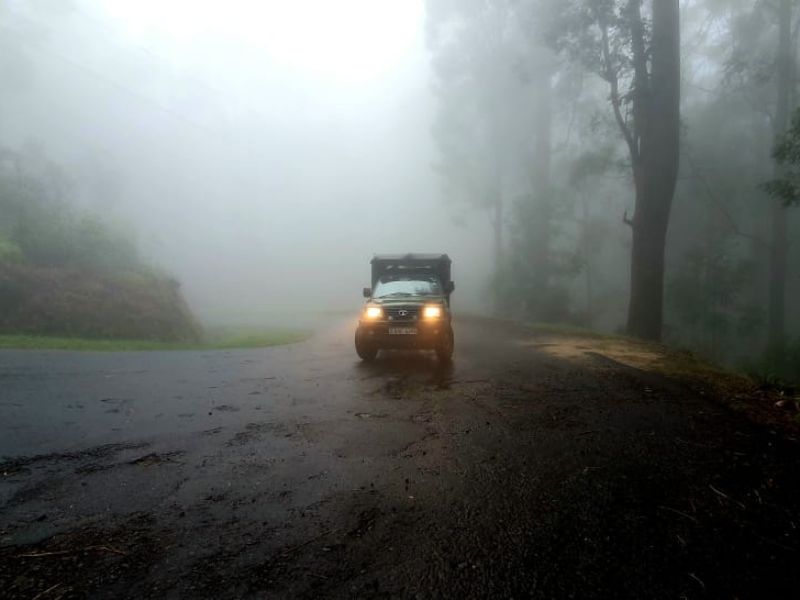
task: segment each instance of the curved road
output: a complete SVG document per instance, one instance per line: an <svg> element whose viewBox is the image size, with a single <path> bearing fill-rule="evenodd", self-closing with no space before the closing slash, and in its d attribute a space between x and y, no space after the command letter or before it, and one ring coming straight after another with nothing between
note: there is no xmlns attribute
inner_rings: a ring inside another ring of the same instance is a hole
<svg viewBox="0 0 800 600"><path fill-rule="evenodd" d="M502 322L472 319L456 322L456 361L442 368L432 356L395 353L368 365L357 362L351 341L354 323L341 323L301 344L260 350L107 354L0 350L0 596L7 598L101 598L469 597L606 598L795 597L799 588L800 496L797 448L681 384L621 364L593 351L568 359L550 351L558 338L538 336Z"/></svg>

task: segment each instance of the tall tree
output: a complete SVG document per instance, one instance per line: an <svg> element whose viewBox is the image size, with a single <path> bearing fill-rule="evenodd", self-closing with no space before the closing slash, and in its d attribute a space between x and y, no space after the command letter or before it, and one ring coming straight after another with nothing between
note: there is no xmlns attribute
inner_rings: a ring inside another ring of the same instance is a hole
<svg viewBox="0 0 800 600"><path fill-rule="evenodd" d="M768 338L770 346L779 348L783 345L785 336L785 312L787 257L788 253L787 240L787 227L784 203L780 198L773 198L771 210L771 229L768 322ZM774 136L777 143L787 130L789 125L795 74L792 37L792 0L780 0L777 13L779 27L776 67L776 87L777 95L774 122ZM786 170L781 162L775 162L775 178L780 179L786 176Z"/></svg>
<svg viewBox="0 0 800 600"><path fill-rule="evenodd" d="M647 72L647 50L644 43L644 26L640 17L639 0L632 0L629 5L634 63L634 130L625 132L633 160L636 191L635 213L631 224L633 231L630 302L627 327L628 333L649 339L661 339L663 318L663 289L666 237L679 164L680 96L680 20L678 0L653 0L652 11L651 71Z"/></svg>
<svg viewBox="0 0 800 600"><path fill-rule="evenodd" d="M526 128L531 118L530 93L536 73L531 66L533 50L523 30L517 3L513 0L477 0L456 2L452 0L427 0L428 46L431 52L438 106L432 132L439 151L436 167L449 198L487 211L492 227L496 271L502 267L509 214L508 197L518 190L513 189L532 142Z"/></svg>
<svg viewBox="0 0 800 600"><path fill-rule="evenodd" d="M566 51L599 74L608 84L612 111L629 153L635 192L635 208L633 218L627 221L632 227L631 274L627 329L630 334L647 339L660 339L662 333L664 274L666 237L679 166L680 101L680 9L678 0L652 0L649 9L650 21L644 17L642 0L573 0L553 4L555 20L551 37L557 49Z"/></svg>
<svg viewBox="0 0 800 600"><path fill-rule="evenodd" d="M533 78L534 86L538 93L534 109L533 133L534 139L533 161L531 166L532 200L535 204L533 214L532 230L530 234L533 242L531 256L527 258L530 262L532 288L535 292L529 300L528 314L538 320L547 319L543 306L530 306L531 302L538 304L540 299L546 299L550 284L551 258L551 243L552 211L551 207L552 197L552 133L553 121L552 98L552 66L548 61L533 70Z"/></svg>
<svg viewBox="0 0 800 600"><path fill-rule="evenodd" d="M778 155L776 161L769 164L767 148L778 144L789 127L790 114L796 103L796 56L798 4L793 0L739 0L740 5L731 13L735 16L730 56L726 66L727 92L737 93L747 98L752 110L749 118L755 131L764 130L766 135L753 135L756 145L767 164L759 179L767 179L770 168L774 182L787 180L789 164ZM789 266L789 215L785 212L780 186L766 186L773 197L768 205L759 197L755 218L757 235L750 236L758 245L758 251L753 253L759 265L755 290L756 296L766 308L767 319L766 338L768 346L780 350L787 335L786 306Z"/></svg>

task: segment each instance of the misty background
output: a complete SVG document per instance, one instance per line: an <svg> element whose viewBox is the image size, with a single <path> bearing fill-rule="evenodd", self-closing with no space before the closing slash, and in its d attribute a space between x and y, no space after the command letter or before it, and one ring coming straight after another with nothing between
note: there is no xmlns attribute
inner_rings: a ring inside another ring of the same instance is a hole
<svg viewBox="0 0 800 600"><path fill-rule="evenodd" d="M639 207L625 130L636 132L638 91L645 82L659 84L653 50L654 2L581 0L362 0L270 2L43 0L32 2L6 0L1 9L0 145L9 153L8 182L26 170L34 172L39 196L96 216L132 248L126 264L141 271L132 254L169 275L154 275L167 295L172 276L199 322L302 322L304 314L329 310L356 314L373 252L448 252L454 260L456 313L478 313L634 335L629 312L633 220ZM651 310L652 332L643 334L732 365L758 364L796 377L800 371L800 315L795 308L800 291L797 198L777 201L767 183L791 172L772 152L787 135L798 97L796 66L800 10L792 0L686 0L668 3L678 18L670 31L681 61L675 84L676 190L667 199L663 310Z"/></svg>
<svg viewBox="0 0 800 600"><path fill-rule="evenodd" d="M430 124L435 109L425 44L423 2L298 2L9 2L3 14L5 47L13 54L4 61L17 86L3 91L0 136L5 147L37 147L69 174L77 202L132 231L143 255L175 274L193 311L201 319L242 319L309 310L355 310L361 302L360 289L369 283L369 260L374 252L448 251L455 259L461 307L481 310L491 256L480 223L465 219L455 227L451 210L441 201Z"/></svg>

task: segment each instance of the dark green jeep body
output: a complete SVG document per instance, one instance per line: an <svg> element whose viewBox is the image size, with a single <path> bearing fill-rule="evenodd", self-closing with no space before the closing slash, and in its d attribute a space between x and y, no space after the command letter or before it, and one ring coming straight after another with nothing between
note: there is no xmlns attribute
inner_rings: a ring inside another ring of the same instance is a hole
<svg viewBox="0 0 800 600"><path fill-rule="evenodd" d="M355 337L356 352L364 360L373 360L380 349L407 349L434 350L441 361L448 361L452 358L454 337L451 320L450 296L455 287L451 279L451 259L445 254L407 254L403 255L375 255L372 260L372 286L363 290L367 300L361 315Z"/></svg>

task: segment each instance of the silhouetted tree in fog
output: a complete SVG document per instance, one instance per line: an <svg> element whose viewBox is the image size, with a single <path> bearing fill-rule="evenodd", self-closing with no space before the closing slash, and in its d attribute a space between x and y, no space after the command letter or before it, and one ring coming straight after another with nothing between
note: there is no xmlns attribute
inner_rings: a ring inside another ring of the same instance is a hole
<svg viewBox="0 0 800 600"><path fill-rule="evenodd" d="M643 14L641 0L614 2L603 0L581 0L555 3L551 7L554 19L551 37L554 45L599 74L608 83L611 107L620 132L628 148L635 190L635 212L629 221L633 234L631 257L631 282L627 329L630 334L649 339L660 339L662 333L664 274L666 238L679 163L680 97L680 13L678 0L654 0L650 4L650 20Z"/></svg>
<svg viewBox="0 0 800 600"><path fill-rule="evenodd" d="M439 149L439 159L435 167L441 176L449 199L488 210L492 226L495 264L498 270L503 260L507 214L507 181L520 152L513 148L512 138L519 125L516 103L523 86L518 67L526 51L524 40L520 36L518 16L509 1L486 3L481 2L453 3L446 0L428 0L428 45L432 52L435 77L435 92L439 100L439 109L433 125L433 135Z"/></svg>

